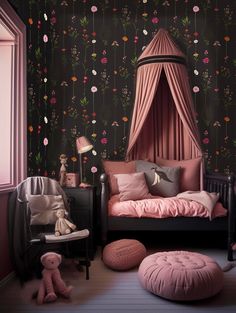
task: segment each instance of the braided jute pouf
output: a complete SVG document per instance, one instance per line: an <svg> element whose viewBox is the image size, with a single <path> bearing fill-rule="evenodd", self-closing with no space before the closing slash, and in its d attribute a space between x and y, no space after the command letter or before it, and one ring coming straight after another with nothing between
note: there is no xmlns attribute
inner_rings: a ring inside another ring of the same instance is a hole
<svg viewBox="0 0 236 313"><path fill-rule="evenodd" d="M142 243L137 240L133 239L120 239L122 240L117 240L110 243L105 246L103 250L103 256L102 254L104 264L108 267L114 270L121 271L128 270L135 267L139 265L146 256L146 248Z"/></svg>

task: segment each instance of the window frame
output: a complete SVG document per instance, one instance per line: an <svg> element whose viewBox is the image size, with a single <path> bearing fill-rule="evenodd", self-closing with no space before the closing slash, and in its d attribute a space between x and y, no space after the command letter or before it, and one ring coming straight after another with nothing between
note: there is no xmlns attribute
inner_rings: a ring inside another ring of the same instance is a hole
<svg viewBox="0 0 236 313"><path fill-rule="evenodd" d="M11 128L10 145L11 149L10 154L11 158L10 163L10 176L9 183L2 184L0 180L0 193L13 190L19 183L27 177L27 103L26 92L27 88L26 77L26 27L14 10L6 0L2 0L0 6L0 17L1 25L12 35L14 39L12 43L12 62L13 68L12 68L11 91L11 122L10 120ZM3 41L2 44L6 44L8 43Z"/></svg>

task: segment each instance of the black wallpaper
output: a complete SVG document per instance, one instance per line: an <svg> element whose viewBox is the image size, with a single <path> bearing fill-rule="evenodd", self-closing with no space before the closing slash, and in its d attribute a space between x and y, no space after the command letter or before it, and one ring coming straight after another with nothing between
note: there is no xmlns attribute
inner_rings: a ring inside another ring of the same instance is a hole
<svg viewBox="0 0 236 313"><path fill-rule="evenodd" d="M236 170L236 110L235 87L236 65L236 1L224 0L219 1L215 0L194 1L190 0L142 0L138 1L113 0L97 1L75 0L28 1L12 0L12 4L27 26L28 104L28 175L46 175L57 178L60 165L59 155L64 152L68 158L68 172L78 172L78 157L75 147L75 138L83 134L94 144L94 150L82 155L86 180L96 184L101 170L101 158L120 159L124 158L134 97L135 73L137 58L159 28L165 28L170 32L181 49L186 54L190 81L206 164L210 171L229 173Z"/></svg>

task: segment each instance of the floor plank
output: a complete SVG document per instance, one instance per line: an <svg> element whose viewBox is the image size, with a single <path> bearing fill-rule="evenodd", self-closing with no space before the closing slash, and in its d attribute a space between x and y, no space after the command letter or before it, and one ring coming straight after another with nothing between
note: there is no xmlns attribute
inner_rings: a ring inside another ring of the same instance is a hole
<svg viewBox="0 0 236 313"><path fill-rule="evenodd" d="M124 272L116 272L109 269L105 266L101 260L99 248L97 254L91 265L90 270L90 280L85 280L85 272L81 272L77 270L72 260L66 260L63 264L61 271L63 278L67 284L73 285L71 297L68 301L59 297L56 302L39 306L32 297L33 293L38 290L39 280L35 278L21 286L16 278L0 289L0 311L8 313L12 312L17 313L43 312L58 313L70 312L91 313L95 312L98 313L110 312L114 313L157 312L176 312L193 313L198 312L215 313L236 312L236 267L232 269L228 272L224 273L224 288L219 294L211 298L200 301L196 301L188 303L168 301L150 293L143 289L140 284L137 275L137 268ZM222 249L191 248L191 251L205 254L215 259L221 267L226 264L226 251ZM161 251L153 248L148 250L149 254Z"/></svg>

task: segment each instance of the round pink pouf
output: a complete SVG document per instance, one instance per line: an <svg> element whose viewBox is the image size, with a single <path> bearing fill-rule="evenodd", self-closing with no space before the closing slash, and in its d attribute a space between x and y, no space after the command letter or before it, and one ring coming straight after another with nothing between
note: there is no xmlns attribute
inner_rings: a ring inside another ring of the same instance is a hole
<svg viewBox="0 0 236 313"><path fill-rule="evenodd" d="M201 254L185 251L173 251L169 252L159 252L146 257L140 265L138 273L139 280L144 288L157 295L170 300L181 301L187 301L198 300L210 297L220 292L223 286L223 272L217 263L209 257Z"/></svg>
<svg viewBox="0 0 236 313"><path fill-rule="evenodd" d="M103 262L110 268L114 270L122 271L123 270L127 270L138 266L141 262L146 256L146 248L142 243L137 240L131 239L121 239L108 244L104 247L103 252Z"/></svg>

